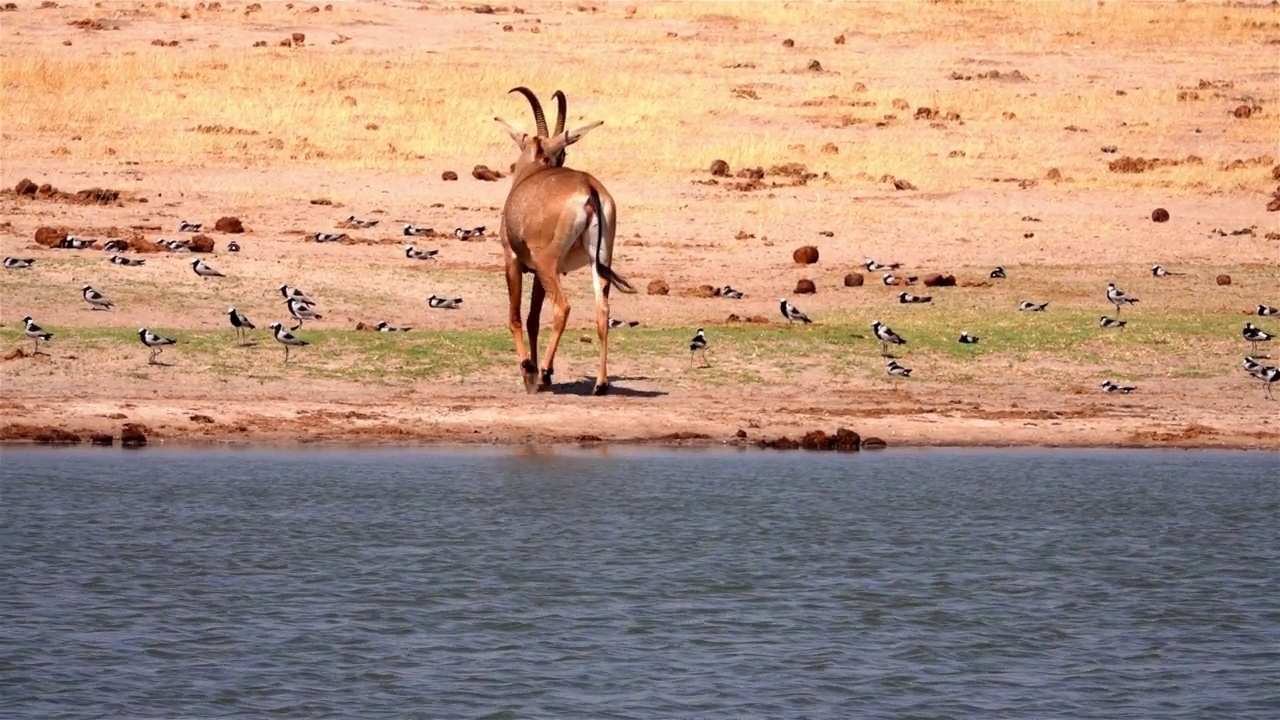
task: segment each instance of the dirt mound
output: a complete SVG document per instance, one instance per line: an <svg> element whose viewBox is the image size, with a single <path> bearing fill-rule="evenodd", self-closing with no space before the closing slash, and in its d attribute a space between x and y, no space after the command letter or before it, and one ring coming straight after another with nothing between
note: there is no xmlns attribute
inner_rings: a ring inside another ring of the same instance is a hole
<svg viewBox="0 0 1280 720"><path fill-rule="evenodd" d="M36 230L34 238L35 242L40 245L45 247L58 248L68 235L68 231L64 228L41 227Z"/></svg>
<svg viewBox="0 0 1280 720"><path fill-rule="evenodd" d="M807 265L816 263L819 259L819 251L815 246L809 245L798 247L793 253L793 259L795 263Z"/></svg>
<svg viewBox="0 0 1280 720"><path fill-rule="evenodd" d="M796 294L812 294L816 293L816 285L811 279L802 279L797 282L794 292Z"/></svg>
<svg viewBox="0 0 1280 720"><path fill-rule="evenodd" d="M687 297L710 298L716 296L716 289L709 285L704 284L696 287L683 290L678 293L681 297Z"/></svg>
<svg viewBox="0 0 1280 720"><path fill-rule="evenodd" d="M923 284L928 287L950 287L956 285L956 278L950 274L944 274L934 273L925 276L923 280Z"/></svg>
<svg viewBox="0 0 1280 720"><path fill-rule="evenodd" d="M215 224L215 230L219 232L236 234L245 232L241 221L238 217L228 216L219 218Z"/></svg>
<svg viewBox="0 0 1280 720"><path fill-rule="evenodd" d="M861 273L857 272L849 272L844 278L843 283L845 287L858 287L863 286L865 279Z"/></svg>
<svg viewBox="0 0 1280 720"><path fill-rule="evenodd" d="M52 426L32 425L17 423L10 423L0 428L0 440L13 441L27 441L39 444L77 444L81 442L80 436L65 429Z"/></svg>
<svg viewBox="0 0 1280 720"><path fill-rule="evenodd" d="M203 234L197 234L190 239L188 246L191 252L210 253L214 251L215 244L213 239Z"/></svg>
<svg viewBox="0 0 1280 720"><path fill-rule="evenodd" d="M666 281L659 279L655 279L650 281L647 287L647 293L650 295L660 295L664 296L669 294L670 290L668 283Z"/></svg>

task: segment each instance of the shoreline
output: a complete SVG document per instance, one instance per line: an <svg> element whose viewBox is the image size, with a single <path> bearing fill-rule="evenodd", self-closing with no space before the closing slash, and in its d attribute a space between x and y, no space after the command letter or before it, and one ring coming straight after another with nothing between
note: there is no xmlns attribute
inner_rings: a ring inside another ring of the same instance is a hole
<svg viewBox="0 0 1280 720"><path fill-rule="evenodd" d="M122 444L122 429L135 425L148 439L139 448L217 449L222 448L296 450L315 447L349 449L432 448L615 448L755 450L831 453L837 449L769 446L782 438L799 441L812 430L831 434L845 426L866 437L884 439L882 447L862 448L862 452L903 449L1062 449L1067 450L1150 449L1218 450L1280 452L1280 433L1228 433L1195 423L1175 423L1144 431L1123 422L1113 432L1081 425L1029 432L1010 423L972 427L979 418L953 417L943 424L923 414L895 416L890 423L871 417L812 418L781 426L746 431L719 425L671 423L661 432L623 434L578 432L531 432L515 424L490 423L474 426L405 428L396 423L325 425L310 428L260 429L261 422L243 418L223 422L176 426L153 419L62 418L12 415L0 427L0 448L31 447L91 447L136 449ZM110 445L92 441L94 434L112 436Z"/></svg>

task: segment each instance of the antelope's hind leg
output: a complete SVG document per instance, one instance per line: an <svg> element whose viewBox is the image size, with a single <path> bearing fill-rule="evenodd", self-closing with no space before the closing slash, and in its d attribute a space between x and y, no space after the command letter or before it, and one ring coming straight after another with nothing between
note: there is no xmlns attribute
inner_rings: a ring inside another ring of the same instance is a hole
<svg viewBox="0 0 1280 720"><path fill-rule="evenodd" d="M527 392L532 392L534 381L536 377L536 362L530 355L529 348L525 342L523 325L521 315L522 293L522 267L518 258L508 249L505 255L505 274L509 297L509 328L512 333L523 381ZM531 311L530 318L536 322L536 312ZM536 351L536 335L533 339L535 353Z"/></svg>
<svg viewBox="0 0 1280 720"><path fill-rule="evenodd" d="M604 395L609 392L608 373L607 366L610 310L609 299L610 283L598 274L593 263L592 270L592 275L596 306L596 321L598 336L601 344L597 377L593 391L593 395Z"/></svg>
<svg viewBox="0 0 1280 720"><path fill-rule="evenodd" d="M531 352L521 369L524 373L527 392L543 392L551 389L552 382L551 378L552 370L550 364L539 373L537 369L538 341L541 311L546 297L546 288L535 273L531 290L530 309L527 318L527 327Z"/></svg>

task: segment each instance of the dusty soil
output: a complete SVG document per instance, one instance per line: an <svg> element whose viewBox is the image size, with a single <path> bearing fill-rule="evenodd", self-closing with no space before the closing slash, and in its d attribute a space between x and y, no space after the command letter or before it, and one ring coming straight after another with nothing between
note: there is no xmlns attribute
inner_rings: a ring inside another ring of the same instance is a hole
<svg viewBox="0 0 1280 720"><path fill-rule="evenodd" d="M503 79L473 90L488 98L465 132L486 138L483 152L433 152L369 168L356 156L311 155L292 160L206 156L149 158L145 141L108 127L60 125L56 116L6 129L0 147L8 189L25 177L72 195L1 196L0 254L36 258L34 269L0 272L4 351L31 347L19 332L24 314L57 333L48 354L0 361L0 412L6 423L118 434L124 423L145 423L155 442L543 443L580 441L738 443L845 426L895 445L1169 446L1280 449L1280 407L1240 371L1242 314L1260 301L1280 306L1280 224L1268 210L1271 163L1228 169L1227 160L1274 154L1273 123L1242 130L1235 95L1250 94L1263 108L1247 122L1274 123L1280 100L1269 33L1280 38L1280 15L1248 16L1265 27L1256 41L1229 47L1174 46L1156 63L1138 50L1160 39L1110 43L1098 56L1078 37L1049 55L992 44L991 38L852 33L839 46L855 60L832 58L829 38L774 17L740 27L702 9L684 16L631 18L625 4L595 3L596 12L535 1L494 16L437 4L343 3L331 14L285 11L283 3L265 3L262 22L236 2L186 18L139 3L62 4L42 11L33 2L0 16L0 61L49 54L82 60L163 52L205 63L206 55L305 30L308 52L369 60L429 29L435 45L469 67L492 65ZM820 324L845 324L864 335L871 319L905 312L872 272L863 288L843 288L842 278L868 258L901 262L908 273L954 272L961 287L935 290L939 327L953 310L965 318L1027 298L1052 301L1054 310L1114 314L1100 290L1114 280L1144 299L1124 316L1212 317L1222 335L1206 341L1195 329L1108 357L1026 346L972 359L910 345L902 360L916 369L910 382L891 382L871 341L854 353L816 348L804 363L744 344L712 357L717 368L733 367L728 380L689 369L684 343L673 342L670 358L630 356L621 342L610 359L617 393L600 399L586 395L595 361L588 277L567 278L573 311L557 365L557 393L524 395L514 362L419 378L350 376L328 370L360 368L361 357L323 358L315 345L282 371L278 349L263 332L231 372L182 345L165 352L171 366L150 367L140 345L76 343L77 332L159 326L175 334L227 332L225 308L234 304L259 324L288 319L270 293L284 282L316 295L326 318L303 329L352 330L358 321L414 326L405 341L433 343L437 331L505 329L506 300L495 230L508 183L472 179L475 164L503 170L515 156L492 111L529 125L528 108L506 95L515 52L538 19L578 38L626 30L683 40L672 56L681 67L728 55L763 61L791 36L823 58L823 71L915 98L974 79L951 79L951 68L1019 67L1030 79L999 80L997 104L1021 98L1051 128L1090 124L1096 132L1028 137L1022 154L981 153L987 132L1008 136L998 109L959 107L961 116L987 112L991 119L934 128L911 106L885 137L860 122L846 129L797 117L812 77L787 68L757 89L777 112L760 110L745 96L686 99L744 147L731 169L798 159L827 174L796 185L788 176L765 176L761 189L733 188L738 178L714 178L686 135L697 128L611 121L608 105L571 91L571 121L607 121L570 152L570 163L602 177L621 207L615 266L641 293L614 297L613 316L656 328L707 329L713 343L730 312L780 323L776 298L789 296ZM86 237L176 238L179 219L203 222L207 233L225 215L244 220L244 234L209 233L217 245L207 261L229 277L205 282L190 273L190 254L150 253L143 268L113 267L102 250L53 250L34 243L37 228L52 225ZM1154 88L1170 96L1210 63L1220 78L1242 82L1213 103L1188 104L1178 132L1136 136L1117 156L1097 149L1144 118L1091 106L1068 112L1073 93ZM945 154L917 157L908 191L859 169L849 147L876 143L878 163L901 147L968 148L972 165L949 165ZM641 131L664 146L664 164L687 141L691 154L676 177L659 177L610 151L611 138ZM1123 177L1105 167L1124 154L1208 160ZM491 236L477 241L402 237L398 229L407 222L440 230L487 225ZM374 230L345 229L353 243L316 244L308 234L335 231L350 214L381 221ZM1097 384L1119 366L1139 391L1125 396L1102 395ZM112 312L90 312L78 296L87 282L118 300ZM464 310L447 314L426 308L427 293L465 296ZM743 301L688 296L703 283L746 290ZM76 202L73 193L93 186L123 191L114 203ZM1146 271L1154 261L1187 274L1161 286ZM436 262L405 260L407 243L442 250ZM816 265L796 265L792 252L804 244L820 249ZM992 286L985 275L996 264L1010 269L1010 283ZM8 425L0 440L30 441L30 428ZM815 280L816 295L790 296L800 279ZM31 109L5 92L5 116ZM670 296L644 293L655 278L670 284ZM156 38L180 38L182 46L150 49ZM104 21L99 29L67 25L87 17ZM1151 222L1156 207L1168 209L1169 222ZM1234 279L1227 288L1213 282L1224 271Z"/></svg>

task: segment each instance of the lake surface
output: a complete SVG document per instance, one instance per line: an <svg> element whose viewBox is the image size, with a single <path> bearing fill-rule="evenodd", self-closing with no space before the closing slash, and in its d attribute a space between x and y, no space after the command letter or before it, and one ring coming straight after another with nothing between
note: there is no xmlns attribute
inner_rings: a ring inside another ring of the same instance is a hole
<svg viewBox="0 0 1280 720"><path fill-rule="evenodd" d="M1052 718L1280 718L1280 454L1167 451L902 450L854 455L706 451L118 450L1 449L0 716L11 718Z"/></svg>

